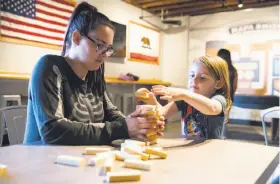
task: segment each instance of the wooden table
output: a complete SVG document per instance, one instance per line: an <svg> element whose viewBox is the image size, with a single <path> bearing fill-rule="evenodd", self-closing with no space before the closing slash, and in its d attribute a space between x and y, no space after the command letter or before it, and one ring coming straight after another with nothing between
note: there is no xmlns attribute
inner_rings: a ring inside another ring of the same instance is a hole
<svg viewBox="0 0 280 184"><path fill-rule="evenodd" d="M143 171L142 177L140 182L131 182L134 183L154 184L205 183L244 183L248 184L253 183L265 183L279 162L278 159L278 148L234 141L216 140L209 140L198 144L178 138L172 139L160 139L159 143L168 153L168 158L164 160L152 160L153 164L151 171ZM28 146L18 145L14 146L0 148L0 164L8 165L9 177L4 179L0 179L0 183L15 184L20 183L25 184L38 183L43 184L47 183L56 184L91 184L104 183L105 176L100 175L100 168L92 167L79 168L60 165L54 163L57 156L64 154L80 156L84 150L84 146L73 147L67 146ZM120 166L121 162L117 161L114 170L128 170ZM87 155L86 158L91 158Z"/></svg>

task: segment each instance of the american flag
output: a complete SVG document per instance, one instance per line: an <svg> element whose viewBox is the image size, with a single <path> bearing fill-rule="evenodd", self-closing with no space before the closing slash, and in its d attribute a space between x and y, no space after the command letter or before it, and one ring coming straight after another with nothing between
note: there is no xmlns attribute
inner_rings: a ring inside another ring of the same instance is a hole
<svg viewBox="0 0 280 184"><path fill-rule="evenodd" d="M75 4L70 2L66 0L0 0L1 4L1 16L0 23L1 27L0 32L2 37L15 38L26 40L34 41L44 43L61 46L63 42L65 32L67 28L68 21L75 6Z"/></svg>

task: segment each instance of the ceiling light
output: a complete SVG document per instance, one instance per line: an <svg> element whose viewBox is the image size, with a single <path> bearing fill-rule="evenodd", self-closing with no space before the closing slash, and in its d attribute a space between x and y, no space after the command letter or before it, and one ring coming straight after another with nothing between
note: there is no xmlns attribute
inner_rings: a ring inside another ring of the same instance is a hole
<svg viewBox="0 0 280 184"><path fill-rule="evenodd" d="M238 0L238 8L242 8L243 7L243 3L242 0Z"/></svg>

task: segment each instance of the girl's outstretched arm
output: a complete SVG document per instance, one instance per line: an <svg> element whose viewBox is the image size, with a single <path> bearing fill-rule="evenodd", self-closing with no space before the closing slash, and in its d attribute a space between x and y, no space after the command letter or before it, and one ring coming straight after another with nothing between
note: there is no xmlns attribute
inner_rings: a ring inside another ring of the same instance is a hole
<svg viewBox="0 0 280 184"><path fill-rule="evenodd" d="M164 96L159 97L164 100L172 101L176 101L183 100L190 105L201 112L202 113L208 115L217 115L221 113L223 108L221 102L216 99L211 99L202 95L189 91L185 89L168 87L167 87L159 85L157 86L153 86L152 90L155 94Z"/></svg>
<svg viewBox="0 0 280 184"><path fill-rule="evenodd" d="M177 112L178 110L177 106L176 106L175 102L169 102L167 105L163 106L158 102L156 98L154 93L149 91L149 90L145 88L141 88L137 90L137 92L141 92L148 93L148 98L136 98L137 101L141 101L145 103L146 104L153 105L157 105L158 109L159 107L160 114L166 118L170 117L171 116Z"/></svg>

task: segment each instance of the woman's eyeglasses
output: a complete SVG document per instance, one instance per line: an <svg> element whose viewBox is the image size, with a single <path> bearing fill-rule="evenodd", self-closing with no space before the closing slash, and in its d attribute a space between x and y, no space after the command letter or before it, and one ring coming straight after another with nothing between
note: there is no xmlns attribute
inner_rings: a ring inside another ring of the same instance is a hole
<svg viewBox="0 0 280 184"><path fill-rule="evenodd" d="M108 57L112 56L115 52L115 49L111 46L107 47L106 45L100 43L92 38L91 38L83 33L81 31L80 34L88 39L96 45L96 52L100 53L98 54L102 54L106 53L107 58Z"/></svg>

